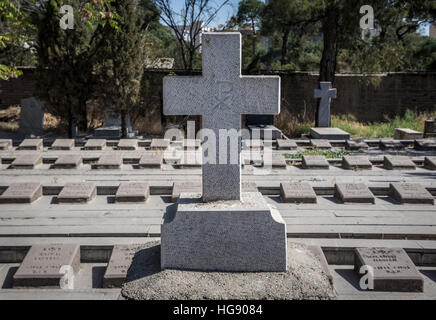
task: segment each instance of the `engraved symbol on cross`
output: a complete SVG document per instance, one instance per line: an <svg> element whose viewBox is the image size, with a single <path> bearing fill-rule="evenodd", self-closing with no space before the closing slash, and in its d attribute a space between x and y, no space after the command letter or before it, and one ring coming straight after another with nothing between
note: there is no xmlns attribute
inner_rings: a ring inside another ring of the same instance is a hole
<svg viewBox="0 0 436 320"><path fill-rule="evenodd" d="M215 108L222 106L222 105L226 107L231 108L231 100L233 96L233 83L232 81L220 80L221 81L217 81L218 89L218 94L214 96L218 102L215 106Z"/></svg>

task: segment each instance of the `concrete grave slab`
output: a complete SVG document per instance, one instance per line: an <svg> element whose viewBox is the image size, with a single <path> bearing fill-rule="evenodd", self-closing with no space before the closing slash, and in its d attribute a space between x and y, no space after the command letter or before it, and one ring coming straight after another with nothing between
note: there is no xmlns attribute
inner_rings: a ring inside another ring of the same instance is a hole
<svg viewBox="0 0 436 320"><path fill-rule="evenodd" d="M429 169L430 170L436 170L436 157L434 156L432 157L425 157L424 164L425 168Z"/></svg>
<svg viewBox="0 0 436 320"><path fill-rule="evenodd" d="M115 198L117 202L146 202L150 194L150 189L148 183L130 182L124 182L119 185L117 190Z"/></svg>
<svg viewBox="0 0 436 320"><path fill-rule="evenodd" d="M389 193L390 197L402 204L429 204L434 205L435 200L431 193L425 188L421 184L415 183L390 183Z"/></svg>
<svg viewBox="0 0 436 320"><path fill-rule="evenodd" d="M384 159L384 166L386 169L393 170L413 170L417 169L415 164L409 157L405 156L385 156Z"/></svg>
<svg viewBox="0 0 436 320"><path fill-rule="evenodd" d="M399 292L423 292L424 286L424 282L422 276L416 268L412 261L404 250L399 248L355 248L355 263L354 270L358 275L362 266L368 266L372 268L373 272L373 291Z"/></svg>
<svg viewBox="0 0 436 320"><path fill-rule="evenodd" d="M11 139L0 139L0 150L10 150L12 148L13 144Z"/></svg>
<svg viewBox="0 0 436 320"><path fill-rule="evenodd" d="M31 247L13 278L13 287L41 287L60 288L60 283L64 273L61 267L65 266L70 267L73 275L77 274L80 269L80 246L76 244L54 244L52 245L34 245Z"/></svg>
<svg viewBox="0 0 436 320"><path fill-rule="evenodd" d="M184 139L183 142L183 148L186 150L197 150L201 145L201 141L198 139Z"/></svg>
<svg viewBox="0 0 436 320"><path fill-rule="evenodd" d="M278 139L277 142L277 146L279 150L294 150L298 147L295 141L291 140L283 139Z"/></svg>
<svg viewBox="0 0 436 320"><path fill-rule="evenodd" d="M396 140L380 140L379 145L380 149L383 150L401 150L405 149L405 147L400 141Z"/></svg>
<svg viewBox="0 0 436 320"><path fill-rule="evenodd" d="M262 150L264 145L263 140L257 140L245 139L244 141L243 139L244 149L249 150L258 151Z"/></svg>
<svg viewBox="0 0 436 320"><path fill-rule="evenodd" d="M70 150L74 148L75 144L75 143L74 139L56 139L54 143L52 144L51 149L54 150Z"/></svg>
<svg viewBox="0 0 436 320"><path fill-rule="evenodd" d="M117 149L120 150L137 150L138 146L138 142L137 139L120 139L119 144L118 142Z"/></svg>
<svg viewBox="0 0 436 320"><path fill-rule="evenodd" d="M106 147L106 140L104 139L88 139L84 147L84 150L104 150Z"/></svg>
<svg viewBox="0 0 436 320"><path fill-rule="evenodd" d="M324 156L314 156L304 155L302 158L302 164L303 168L308 169L329 169L329 164Z"/></svg>
<svg viewBox="0 0 436 320"><path fill-rule="evenodd" d="M407 140L422 139L424 134L421 132L406 128L396 128L395 130L394 139L399 140Z"/></svg>
<svg viewBox="0 0 436 320"><path fill-rule="evenodd" d="M60 155L52 166L53 169L74 169L80 167L83 163L82 157L80 155L76 154L73 154L69 155Z"/></svg>
<svg viewBox="0 0 436 320"><path fill-rule="evenodd" d="M118 152L110 152L102 155L95 166L96 169L119 169L122 167L123 163L123 157L122 153Z"/></svg>
<svg viewBox="0 0 436 320"><path fill-rule="evenodd" d="M163 162L163 154L158 152L155 152L151 153L146 153L141 156L138 166L140 168L155 168L160 169Z"/></svg>
<svg viewBox="0 0 436 320"><path fill-rule="evenodd" d="M26 155L17 155L15 159L12 163L11 162L10 168L15 169L33 169L39 167L43 164L43 159L41 155L39 154L28 154Z"/></svg>
<svg viewBox="0 0 436 320"><path fill-rule="evenodd" d="M436 151L436 140L415 140L414 143L414 149L420 151Z"/></svg>
<svg viewBox="0 0 436 320"><path fill-rule="evenodd" d="M371 170L372 168L372 163L370 162L368 157L364 156L344 156L342 160L342 164L343 168L351 170L360 169Z"/></svg>
<svg viewBox="0 0 436 320"><path fill-rule="evenodd" d="M250 153L250 164L251 164L256 167L259 167L264 165L263 157L261 153L260 152L252 151Z"/></svg>
<svg viewBox="0 0 436 320"><path fill-rule="evenodd" d="M57 198L57 203L86 203L92 200L96 197L97 191L96 185L93 183L68 183L64 185L62 190L59 194Z"/></svg>
<svg viewBox="0 0 436 320"><path fill-rule="evenodd" d="M348 150L355 151L364 150L368 150L369 148L368 144L367 143L363 141L347 140L346 139L345 148Z"/></svg>
<svg viewBox="0 0 436 320"><path fill-rule="evenodd" d="M42 151L43 149L43 139L24 139L21 143L18 148L20 150L31 150Z"/></svg>
<svg viewBox="0 0 436 320"><path fill-rule="evenodd" d="M178 162L177 167L184 168L201 168L202 164L202 154L199 154L191 152L184 152L182 156L180 161Z"/></svg>
<svg viewBox="0 0 436 320"><path fill-rule="evenodd" d="M273 154L272 156L266 157L264 155L264 166L267 167L271 167L274 169L286 169L287 166L285 157L283 155L279 155Z"/></svg>
<svg viewBox="0 0 436 320"><path fill-rule="evenodd" d="M172 202L176 202L179 200L181 193L198 194L202 195L200 194L202 193L202 189L201 182L195 182L188 181L184 182L174 182L173 185L171 199Z"/></svg>
<svg viewBox="0 0 436 320"><path fill-rule="evenodd" d="M303 182L284 182L280 184L280 195L282 202L289 203L317 203L317 199L316 194L310 184Z"/></svg>
<svg viewBox="0 0 436 320"><path fill-rule="evenodd" d="M311 141L311 145L316 148L321 149L331 149L332 147L329 141L324 139L312 139Z"/></svg>
<svg viewBox="0 0 436 320"><path fill-rule="evenodd" d="M150 147L151 150L164 150L169 147L170 143L170 140L168 139L152 139L152 141Z"/></svg>
<svg viewBox="0 0 436 320"><path fill-rule="evenodd" d="M9 186L3 193L0 197L0 203L31 203L42 197L42 184L38 183L31 182L27 183L14 183Z"/></svg>
<svg viewBox="0 0 436 320"><path fill-rule="evenodd" d="M320 128L311 128L310 131L310 137L313 139L338 140L349 140L350 138L350 134L341 129L337 128L332 128L322 127Z"/></svg>
<svg viewBox="0 0 436 320"><path fill-rule="evenodd" d="M362 183L336 183L335 186L335 197L344 203L368 203L375 204L375 197L366 185Z"/></svg>

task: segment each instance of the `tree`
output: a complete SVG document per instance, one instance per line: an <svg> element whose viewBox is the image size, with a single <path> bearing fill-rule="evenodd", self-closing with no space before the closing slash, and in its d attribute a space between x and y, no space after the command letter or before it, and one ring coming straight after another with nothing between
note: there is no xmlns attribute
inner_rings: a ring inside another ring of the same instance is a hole
<svg viewBox="0 0 436 320"><path fill-rule="evenodd" d="M237 15L235 19L239 26L243 26L249 24L251 31L252 49L252 53L253 57L256 56L257 29L261 19L261 16L265 7L265 4L259 0L243 0L239 3Z"/></svg>

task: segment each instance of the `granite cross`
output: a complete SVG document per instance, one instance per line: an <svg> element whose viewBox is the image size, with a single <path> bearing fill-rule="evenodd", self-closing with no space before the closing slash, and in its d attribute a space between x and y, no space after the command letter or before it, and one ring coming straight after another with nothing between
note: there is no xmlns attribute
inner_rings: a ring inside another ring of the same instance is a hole
<svg viewBox="0 0 436 320"><path fill-rule="evenodd" d="M331 89L331 82L320 82L320 89L315 89L315 93L314 97L321 99L319 107L317 122L317 127L330 127L330 106L331 98L337 98L337 89Z"/></svg>
<svg viewBox="0 0 436 320"><path fill-rule="evenodd" d="M241 135L238 136L237 153L237 163L228 160L234 150L230 150L230 144L227 144L227 139L219 139L221 129L229 130L234 129L241 131L241 114L278 114L280 110L280 76L241 76L241 34L234 32L222 33L206 33L202 34L203 72L202 76L166 76L163 81L163 101L164 115L202 115L203 129L209 129L214 132L216 151L216 161L209 161L203 164L203 202L223 200L240 200L241 190L241 173L240 169ZM224 165L219 157L220 149L219 140L227 146L227 161ZM207 155L203 150L203 158Z"/></svg>

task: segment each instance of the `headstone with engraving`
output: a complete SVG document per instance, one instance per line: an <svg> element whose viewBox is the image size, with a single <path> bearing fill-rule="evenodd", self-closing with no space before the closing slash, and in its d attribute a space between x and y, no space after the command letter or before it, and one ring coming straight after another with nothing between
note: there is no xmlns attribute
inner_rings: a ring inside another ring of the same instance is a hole
<svg viewBox="0 0 436 320"><path fill-rule="evenodd" d="M435 199L429 191L420 184L416 183L390 183L389 194L393 199L402 204L429 204L433 205L435 203Z"/></svg>
<svg viewBox="0 0 436 320"><path fill-rule="evenodd" d="M32 134L37 136L43 134L44 116L44 104L32 96L31 98L22 99L20 104L21 106L19 128L19 133L26 135L30 135Z"/></svg>
<svg viewBox="0 0 436 320"><path fill-rule="evenodd" d="M62 190L59 194L57 198L58 203L85 203L90 201L95 198L97 193L97 189L94 183L68 183L64 185Z"/></svg>
<svg viewBox="0 0 436 320"><path fill-rule="evenodd" d="M384 159L384 166L386 169L393 170L415 170L416 168L416 164L407 156L385 156Z"/></svg>
<svg viewBox="0 0 436 320"><path fill-rule="evenodd" d="M32 150L39 151L43 150L43 140L41 139L24 139L20 144L18 148L20 150Z"/></svg>
<svg viewBox="0 0 436 320"><path fill-rule="evenodd" d="M316 156L304 155L302 158L302 165L304 169L329 169L329 164L325 157L323 156Z"/></svg>
<svg viewBox="0 0 436 320"><path fill-rule="evenodd" d="M320 89L315 89L314 97L320 99L319 109L318 110L317 127L321 128L326 127L330 127L331 119L331 114L330 107L331 99L337 99L337 89L333 89L331 82L320 82Z"/></svg>
<svg viewBox="0 0 436 320"><path fill-rule="evenodd" d="M336 183L335 186L335 197L340 200L344 203L368 203L375 204L375 198L374 196L366 185L362 183Z"/></svg>
<svg viewBox="0 0 436 320"><path fill-rule="evenodd" d="M342 160L342 166L346 169L352 170L361 169L369 170L372 169L372 164L366 156L344 156Z"/></svg>
<svg viewBox="0 0 436 320"><path fill-rule="evenodd" d="M75 144L74 139L56 139L54 143L52 144L51 148L54 150L69 150L73 149Z"/></svg>
<svg viewBox="0 0 436 320"><path fill-rule="evenodd" d="M148 198L150 193L149 186L147 183L132 182L124 182L119 185L117 190L115 198L117 202L145 202Z"/></svg>
<svg viewBox="0 0 436 320"><path fill-rule="evenodd" d="M10 168L15 169L33 169L39 167L43 164L43 160L41 155L39 154L29 154L25 155L17 155L15 159L11 162Z"/></svg>
<svg viewBox="0 0 436 320"><path fill-rule="evenodd" d="M31 203L43 196L42 195L42 185L39 183L29 182L31 183L14 183L9 186L3 193L0 197L0 203Z"/></svg>
<svg viewBox="0 0 436 320"><path fill-rule="evenodd" d="M83 163L82 157L80 155L76 154L70 154L72 155L67 154L69 155L60 155L52 166L53 169L74 169L80 167Z"/></svg>
<svg viewBox="0 0 436 320"><path fill-rule="evenodd" d="M310 184L303 182L284 182L280 184L280 196L282 201L288 203L317 203L317 198L315 193L313 189Z"/></svg>
<svg viewBox="0 0 436 320"><path fill-rule="evenodd" d="M103 288L114 288L121 287L124 282L131 264L135 255L141 247L141 245L135 244L131 244L127 245L114 245L111 256L106 270L104 275L103 282Z"/></svg>

